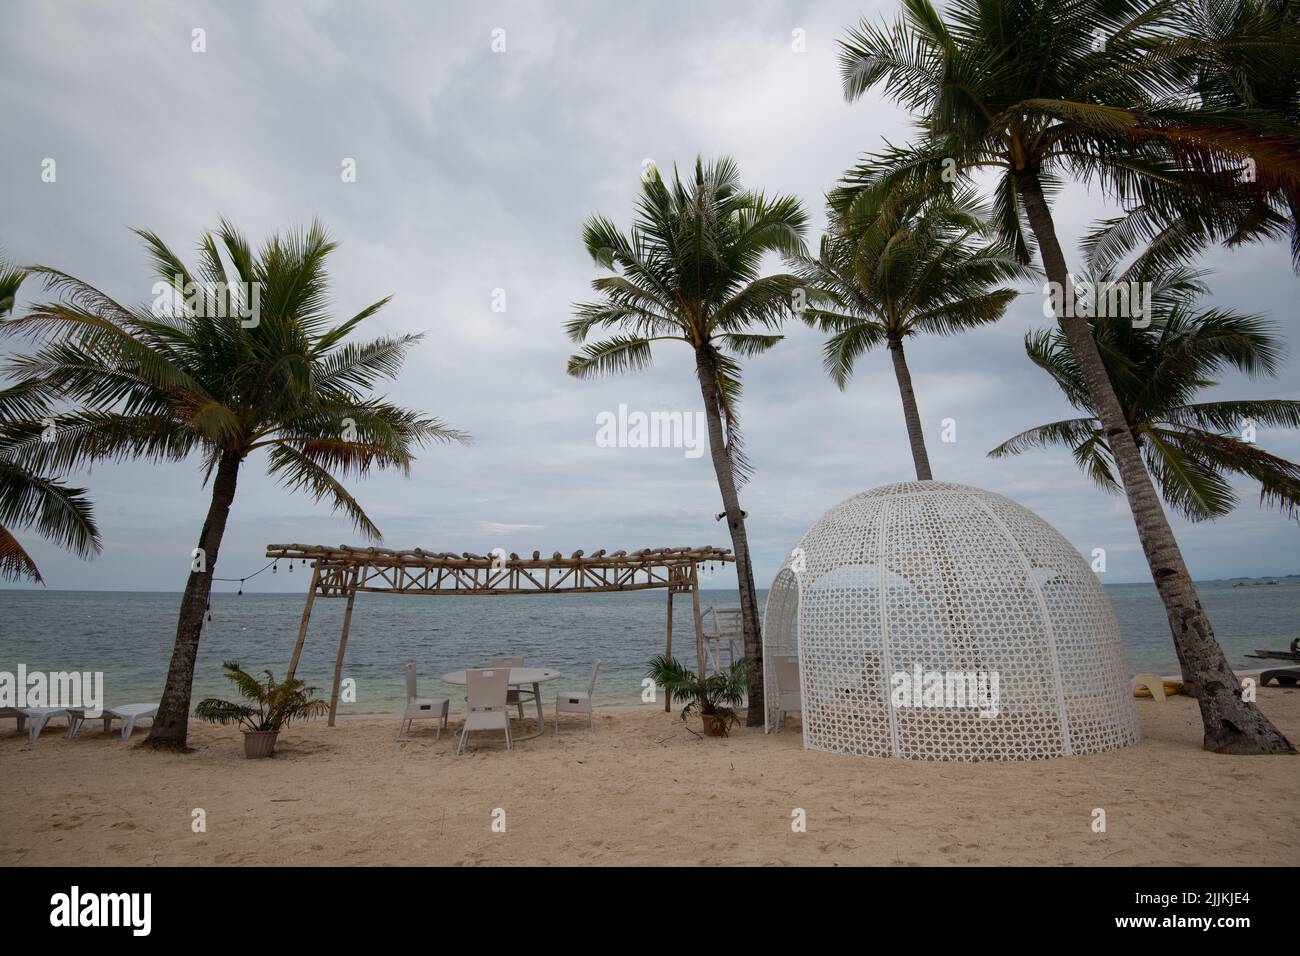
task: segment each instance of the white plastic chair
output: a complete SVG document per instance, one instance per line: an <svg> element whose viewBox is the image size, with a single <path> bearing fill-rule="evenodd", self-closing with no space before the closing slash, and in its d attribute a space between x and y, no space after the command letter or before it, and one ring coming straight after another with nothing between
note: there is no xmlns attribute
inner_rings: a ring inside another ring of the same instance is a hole
<svg viewBox="0 0 1300 956"><path fill-rule="evenodd" d="M594 664L587 692L558 692L555 707L555 715L556 733L559 733L559 718L561 713L580 714L587 714L589 721L589 730L594 726L593 695L598 673L601 665L601 660L597 659Z"/></svg>
<svg viewBox="0 0 1300 956"><path fill-rule="evenodd" d="M484 730L505 730L507 751L512 749L512 742L507 701L507 685L509 670L505 668L489 668L466 671L467 698L464 723L457 750L457 756L462 753L468 732Z"/></svg>
<svg viewBox="0 0 1300 956"><path fill-rule="evenodd" d="M526 701L531 702L535 701L535 696L531 688L508 688L507 695L507 704L512 704L516 706L519 719L524 720L523 704ZM494 668L523 668L525 659L521 656L515 657L499 656L493 658L490 666Z"/></svg>
<svg viewBox="0 0 1300 956"><path fill-rule="evenodd" d="M790 712L802 712L801 691L798 658L793 655L775 655L774 660L774 670L777 687L777 708L778 712L777 729L783 729L786 714Z"/></svg>
<svg viewBox="0 0 1300 956"><path fill-rule="evenodd" d="M399 738L407 734L414 719L435 718L439 720L435 739L440 739L441 730L446 727L449 714L449 698L422 698L418 696L416 665L412 662L405 665L405 678L407 701L399 732Z"/></svg>

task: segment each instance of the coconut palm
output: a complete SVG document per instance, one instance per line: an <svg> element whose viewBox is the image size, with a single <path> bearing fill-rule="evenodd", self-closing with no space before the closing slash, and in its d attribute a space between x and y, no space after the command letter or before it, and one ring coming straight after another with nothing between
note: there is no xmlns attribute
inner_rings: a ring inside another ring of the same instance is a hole
<svg viewBox="0 0 1300 956"><path fill-rule="evenodd" d="M319 223L269 239L256 254L232 224L223 221L215 233L205 233L199 243L197 269L192 271L155 233L140 231L159 279L152 308L123 306L84 281L50 268L33 269L59 297L5 323L11 331L37 338L40 349L12 359L9 371L41 398L71 402L76 407L55 416L53 441L41 441L39 423L10 423L2 429L14 461L32 469L63 469L108 460L180 461L199 454L205 480L212 478L211 497L181 602L176 638L159 710L148 740L158 746L185 746L194 664L221 544L243 463L253 453L264 452L268 473L291 490L301 490L342 510L367 537L379 539L379 530L341 481L391 467L408 474L414 448L430 442L464 439L441 422L369 394L377 382L395 377L417 334L350 342L348 336L389 301L385 298L338 323L328 310L326 259L335 246Z"/></svg>
<svg viewBox="0 0 1300 956"><path fill-rule="evenodd" d="M1173 42L1191 52L1191 93L1194 101L1219 114L1251 116L1293 136L1300 127L1300 3L1295 0L1184 0L1171 8L1177 37ZM1136 203L1121 216L1101 222L1084 245L1099 245L1113 253L1146 244L1141 257L1152 265L1176 265L1209 241L1220 240L1231 246L1261 236L1284 237L1289 231L1294 268L1300 269L1300 189L1283 181L1259 182L1252 174L1213 183L1211 189L1201 190L1198 208L1164 209L1158 204Z"/></svg>
<svg viewBox="0 0 1300 956"><path fill-rule="evenodd" d="M626 234L604 217L594 216L584 226L584 243L595 262L615 272L592 282L600 301L575 305L575 317L565 325L570 339L585 346L568 360L568 373L580 378L642 369L651 363L654 342L681 341L692 350L705 410L712 460L735 553L745 651L750 667L748 725L763 723L760 621L745 522L737 491L749 468L742 452L737 411L741 388L739 359L766 352L782 338L776 331L790 311L800 280L791 274L762 274L762 258L770 252L789 257L802 254L806 215L794 196L771 197L742 188L736 163L726 157L707 163L697 158L693 172L684 179L675 169L669 184L655 168L644 175L635 224ZM611 330L609 337L595 342L586 341L596 330Z"/></svg>
<svg viewBox="0 0 1300 956"><path fill-rule="evenodd" d="M1051 199L1066 177L1097 184L1111 198L1177 215L1216 217L1215 186L1228 190L1249 165L1263 189L1300 185L1300 150L1293 130L1282 132L1260 116L1188 105L1196 59L1207 43L1180 36L1172 3L1098 0L953 0L941 16L928 0L903 0L904 16L889 27L862 23L841 45L845 96L853 100L878 83L918 118L924 135L913 147L891 147L860 165L843 184L849 192L858 186L940 189L950 177L992 172L995 221L1010 246L1027 260L1035 244L1058 303L1069 302L1070 277L1053 218ZM1291 745L1253 703L1246 702L1217 642L1084 315L1062 308L1058 318L1104 429L1155 582L1164 603L1182 668L1199 701L1207 750L1238 753L1293 752Z"/></svg>
<svg viewBox="0 0 1300 956"><path fill-rule="evenodd" d="M0 444L0 579L13 581L22 580L43 583L43 578L34 560L9 528L33 528L37 533L84 558L91 558L101 550L102 544L85 489L67 487L61 482L33 472L10 460L6 449ZM48 408L32 396L30 388L17 385L0 390L0 421L22 418L39 419ZM0 323L11 313L20 286L27 274L0 258Z"/></svg>
<svg viewBox="0 0 1300 956"><path fill-rule="evenodd" d="M1300 428L1300 401L1272 399L1193 402L1197 393L1215 385L1219 372L1231 367L1249 376L1277 374L1283 352L1270 324L1258 317L1215 308L1200 308L1197 300L1208 292L1202 274L1181 266L1153 275L1150 325L1136 325L1128 314L1093 315L1093 334L1126 418L1128 429L1166 503L1192 520L1212 519L1229 513L1237 502L1229 477L1235 473L1260 483L1262 501L1280 505L1288 514L1300 511L1300 466L1264 451L1242 436L1243 429L1261 426ZM1049 445L1068 445L1079 467L1103 489L1120 492L1107 439L1069 344L1059 329L1030 334L1025 341L1030 359L1050 374L1070 402L1090 416L1049 423L1020 433L991 451L989 457L1002 457ZM1106 275L1089 277L1085 284L1095 289L1116 280Z"/></svg>
<svg viewBox="0 0 1300 956"><path fill-rule="evenodd" d="M823 349L825 369L839 388L845 389L859 355L882 344L888 346L900 394L917 480L931 480L932 473L905 351L905 340L920 333L955 334L998 320L1018 293L1012 288L996 287L997 282L1031 276L1032 271L1009 256L992 241L985 213L970 190L928 201L862 189L842 215L833 216L830 232L821 240L819 256L797 259L798 271L815 305L802 311L804 321L830 335Z"/></svg>

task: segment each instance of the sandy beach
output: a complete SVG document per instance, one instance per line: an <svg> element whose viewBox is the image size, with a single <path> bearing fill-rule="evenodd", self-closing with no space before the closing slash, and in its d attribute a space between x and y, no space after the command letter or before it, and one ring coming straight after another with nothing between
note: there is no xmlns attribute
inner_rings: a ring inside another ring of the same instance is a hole
<svg viewBox="0 0 1300 956"><path fill-rule="evenodd" d="M739 727L728 740L698 738L676 717L656 708L598 711L594 733L579 720L506 753L485 734L460 759L454 755L457 721L436 741L431 726L398 743L397 720L348 720L331 730L321 722L290 727L272 760L245 761L237 731L192 723L189 755L152 754L88 724L71 743L53 726L33 745L7 725L0 737L0 864L9 865L477 865L709 865L716 864L809 865L1283 865L1298 859L1300 835L1278 821L1292 818L1300 785L1300 757L1223 757L1200 750L1200 725L1194 701L1177 696L1163 703L1139 701L1143 743L1123 751L1029 763L944 764L854 758L802 751L798 732L773 735ZM1261 708L1293 741L1300 740L1300 690L1263 688ZM791 832L792 811L806 811L807 832ZM1105 809L1107 832L1092 832L1093 809ZM192 832L193 810L206 811L206 833ZM497 810L504 810L505 833L491 829Z"/></svg>

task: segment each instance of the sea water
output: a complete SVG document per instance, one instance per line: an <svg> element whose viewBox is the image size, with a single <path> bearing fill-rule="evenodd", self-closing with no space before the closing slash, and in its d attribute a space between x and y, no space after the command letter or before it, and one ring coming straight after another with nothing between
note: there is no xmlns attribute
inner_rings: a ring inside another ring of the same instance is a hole
<svg viewBox="0 0 1300 956"><path fill-rule="evenodd" d="M421 695L463 696L463 689L441 683L438 676L470 666L486 665L495 654L523 656L528 664L556 669L564 676L542 686L545 702L559 690L585 689L596 657L603 661L595 696L598 705L639 703L647 660L664 650L666 616L663 590L621 593L479 597L358 594L342 674L354 682L357 701L340 706L341 715L399 712L404 697L403 668L408 660L417 663ZM0 589L0 670L14 671L20 662L30 671L103 671L107 704L157 701L165 678L180 600L177 593L55 591ZM281 677L293 650L305 594L220 592L212 595L213 620L207 624L198 656L193 700L232 692L221 676L221 661L233 659L254 672L268 668ZM1262 664L1245 656L1258 648L1284 649L1300 630L1300 580L1292 576L1272 585L1206 581L1197 587L1230 663L1239 669ZM1152 584L1118 584L1105 587L1119 619L1131 672L1177 673L1178 667L1163 608ZM317 598L298 675L329 694L345 602ZM677 655L694 667L693 617L688 593L674 598L674 638ZM735 591L702 591L702 606L736 606Z"/></svg>

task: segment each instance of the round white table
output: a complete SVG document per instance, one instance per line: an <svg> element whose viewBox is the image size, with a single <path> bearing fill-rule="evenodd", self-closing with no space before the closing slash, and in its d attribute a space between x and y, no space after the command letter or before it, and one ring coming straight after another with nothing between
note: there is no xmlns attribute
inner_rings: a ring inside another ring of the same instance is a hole
<svg viewBox="0 0 1300 956"><path fill-rule="evenodd" d="M533 691L537 710L538 728L536 733L515 737L515 741L532 739L543 735L545 726L542 701L539 684L562 676L559 671L535 667L511 667L507 683L511 687L518 687L531 684ZM466 684L466 670L462 670L442 675L441 680L450 684L462 686ZM479 669L500 669L498 668L484 667Z"/></svg>

